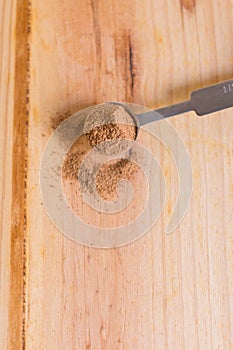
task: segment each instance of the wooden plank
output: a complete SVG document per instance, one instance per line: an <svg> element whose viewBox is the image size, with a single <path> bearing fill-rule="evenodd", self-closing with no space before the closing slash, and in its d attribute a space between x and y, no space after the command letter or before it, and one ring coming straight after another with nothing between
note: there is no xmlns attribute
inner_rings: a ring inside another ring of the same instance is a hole
<svg viewBox="0 0 233 350"><path fill-rule="evenodd" d="M126 100L144 104L150 107L186 98L191 88L232 76L232 48L230 39L232 20L229 16L233 3L226 2L219 13L218 5L211 1L198 3L193 7L187 2L182 9L177 1L167 6L165 2L127 4L96 2L77 5L73 0L55 7L53 3L34 3L32 60L31 101L33 116L30 125L31 165L29 169L29 201L30 261L29 296L30 316L28 322L27 345L31 347L47 348L52 342L59 348L103 348L167 348L231 348L232 342L230 329L231 319L229 311L232 282L230 270L232 259L232 236L224 223L230 220L230 166L224 176L220 170L215 174L220 164L231 161L232 142L229 132L232 127L231 111L223 112L224 122L220 114L200 120L193 116L176 118L172 121L183 137L190 152L194 171L194 193L191 208L181 227L170 238L163 235L167 219L165 215L151 232L139 241L126 247L109 251L100 251L81 247L61 236L49 222L42 208L34 205L39 202L39 193L36 175L43 146L51 131L49 127L50 118L67 110L75 111L85 106L108 100ZM169 198L173 203L176 195L174 177L169 176ZM220 58L222 43L220 38L223 34L229 45ZM171 165L167 164L165 153L162 149L164 166L171 172ZM224 188L225 197L218 189ZM130 65L130 49L133 59Z"/></svg>
<svg viewBox="0 0 233 350"><path fill-rule="evenodd" d="M1 268L0 318L1 332L0 344L2 349L20 349L24 348L25 328L25 313L26 245L25 233L26 221L26 194L27 150L27 125L28 111L27 106L29 49L28 45L29 25L29 3L25 1L18 2L14 1L5 2L1 2L1 58L0 62L1 72L1 125L0 129L1 137L1 180L0 184L1 202L0 210L1 214L1 252L0 256Z"/></svg>
<svg viewBox="0 0 233 350"><path fill-rule="evenodd" d="M27 71L27 60L28 54L26 45L28 33L28 24L27 20L28 14L27 3L23 2L9 1L10 2L0 1L1 24L0 39L1 44L0 53L0 70L1 83L0 104L0 121L1 149L0 166L1 170L0 187L1 202L0 207L1 219L1 226L0 235L1 243L0 264L1 268L0 279L0 318L1 332L0 343L2 349L21 349L23 345L24 312L24 247L25 189L26 136L25 132L26 128L26 117Z"/></svg>
<svg viewBox="0 0 233 350"><path fill-rule="evenodd" d="M42 203L39 187L40 160L47 140L62 117L88 106L106 101L124 101L137 103L152 108L187 99L192 89L232 77L233 73L233 1L225 0L221 3L213 0L199 1L115 1L57 1L33 0L31 6L29 119L27 115L28 39L27 31L29 23L27 2L0 3L4 19L2 28L11 34L12 40L1 41L1 117L1 152L0 165L3 170L0 180L1 197L10 198L0 204L1 222L1 272L0 317L3 348L62 349L232 349L233 289L232 179L233 175L232 109L200 119L192 113L174 118L169 122L178 130L189 152L193 171L193 195L189 210L181 225L170 235L164 234L178 191L178 177L169 153L161 143L155 142L145 134L145 139L160 162L165 175L167 190L166 204L160 219L147 235L130 245L109 250L84 247L64 237L49 220ZM16 43L13 39L14 15L10 26L11 13L17 13ZM5 84L7 65L10 72L9 86ZM10 47L16 47L16 57L9 54ZM13 149L13 162L10 154L5 157L7 149ZM25 193L25 168L27 164L27 184ZM27 118L29 123L27 145ZM3 29L0 37L6 38Z"/></svg>
<svg viewBox="0 0 233 350"><path fill-rule="evenodd" d="M77 3L71 0L64 3L33 1L33 21L31 99L30 142L29 195L29 283L28 296L30 312L28 323L27 346L32 347L46 348L52 345L58 348L129 349L163 349L167 348L182 349L230 349L232 345L231 331L232 313L232 234L230 229L232 192L231 187L232 163L232 110L219 113L201 120L191 114L173 119L172 123L179 131L190 153L194 174L194 191L190 209L182 225L170 236L164 236L169 210L176 198L176 178L164 149L160 149L163 167L167 170L168 200L164 215L151 232L134 244L119 249L107 250L97 250L82 247L62 237L50 223L42 207L38 205L40 198L36 175L39 170L39 160L46 140L52 131L49 127L50 118L67 111L72 112L94 103L111 100L134 102L154 107L185 99L192 88L232 77L232 1L225 1L223 6L214 1L190 2L154 2L103 2Z"/></svg>

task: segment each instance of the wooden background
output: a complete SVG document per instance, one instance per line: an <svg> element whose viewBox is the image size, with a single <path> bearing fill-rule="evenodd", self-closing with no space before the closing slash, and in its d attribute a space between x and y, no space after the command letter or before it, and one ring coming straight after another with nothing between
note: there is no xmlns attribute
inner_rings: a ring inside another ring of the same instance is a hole
<svg viewBox="0 0 233 350"><path fill-rule="evenodd" d="M0 349L114 349L229 350L233 349L233 157L233 109L199 119L192 113L173 118L171 122L179 132L189 151L193 169L193 194L191 204L184 221L172 235L166 237L165 229L177 192L177 175L162 146L160 152L169 191L165 210L154 228L141 239L125 247L108 250L98 250L81 246L62 236L51 223L42 205L39 189L39 169L42 152L56 122L64 115L103 101L124 101L137 103L152 108L187 99L192 89L233 77L233 0L134 0L56 0L0 0L0 196Z"/></svg>

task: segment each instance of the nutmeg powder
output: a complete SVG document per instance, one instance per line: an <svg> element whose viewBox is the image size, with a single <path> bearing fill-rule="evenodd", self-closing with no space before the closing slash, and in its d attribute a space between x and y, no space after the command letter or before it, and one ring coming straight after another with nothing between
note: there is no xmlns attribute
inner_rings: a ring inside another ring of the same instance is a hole
<svg viewBox="0 0 233 350"><path fill-rule="evenodd" d="M87 153L95 146L96 152L107 154L116 154L125 150L136 137L136 127L132 118L121 106L108 104L96 105L89 113L84 124L84 133L73 145L67 154L62 167L62 175L63 181L78 181L81 192L93 193L95 186L98 193L104 200L116 200L118 196L117 193L117 186L119 181L125 179L130 181L139 169L135 163L128 158L119 158L106 163L100 167L98 171L94 165L89 162L83 166L82 162Z"/></svg>

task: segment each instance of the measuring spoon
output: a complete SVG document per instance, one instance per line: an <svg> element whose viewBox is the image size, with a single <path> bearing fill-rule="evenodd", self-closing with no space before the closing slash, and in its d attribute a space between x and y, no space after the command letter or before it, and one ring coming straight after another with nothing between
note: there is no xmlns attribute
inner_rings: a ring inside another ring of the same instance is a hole
<svg viewBox="0 0 233 350"><path fill-rule="evenodd" d="M189 100L180 103L165 107L155 110L139 114L135 114L130 111L126 106L120 103L114 102L110 102L112 103L120 105L132 116L136 124L137 128L137 132L136 137L137 137L140 127L143 125L166 118L185 113L191 111L195 111L198 116L202 116L231 107L233 107L233 79L228 81L223 82L200 89L192 92Z"/></svg>

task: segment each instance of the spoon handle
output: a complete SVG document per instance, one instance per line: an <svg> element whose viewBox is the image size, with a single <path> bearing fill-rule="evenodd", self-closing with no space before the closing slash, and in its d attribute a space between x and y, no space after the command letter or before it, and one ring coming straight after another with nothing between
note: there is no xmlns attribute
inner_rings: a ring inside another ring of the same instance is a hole
<svg viewBox="0 0 233 350"><path fill-rule="evenodd" d="M191 94L191 99L180 103L165 107L152 111L147 112L137 115L141 126L142 125L158 120L159 120L187 112L192 110L196 112L196 114L200 116L212 113L226 108L233 107L233 80L230 80L194 91Z"/></svg>
<svg viewBox="0 0 233 350"><path fill-rule="evenodd" d="M191 93L191 101L193 106L193 110L200 116L204 115L225 109L233 106L233 79L228 81L224 82L204 88L195 91Z"/></svg>

